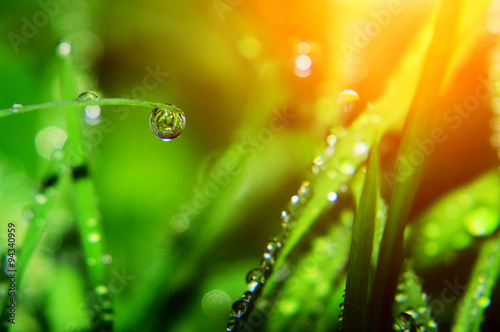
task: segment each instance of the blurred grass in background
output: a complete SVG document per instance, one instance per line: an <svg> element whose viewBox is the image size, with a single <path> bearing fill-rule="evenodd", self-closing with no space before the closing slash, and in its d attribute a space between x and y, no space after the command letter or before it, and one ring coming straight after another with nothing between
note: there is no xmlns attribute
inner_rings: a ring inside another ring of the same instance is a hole
<svg viewBox="0 0 500 332"><path fill-rule="evenodd" d="M419 60L414 44L425 56L425 33L437 4L432 1L369 1L358 4L348 1L211 1L25 1L20 3L5 1L0 5L0 108L62 100L61 87L72 84L61 75L64 55L57 51L61 41L70 43L71 79L76 85L75 99L83 91L96 91L100 97L121 97L177 104L186 113L187 127L182 137L167 143L156 138L150 131L148 109L101 106L100 123L82 120L83 135L95 197L102 226L103 262L106 269L106 285L113 300L115 331L216 331L225 329L231 305L245 290L244 275L257 264L265 240L281 231L279 215L301 182L312 177L310 162L324 152L325 138L336 128L349 128L361 114L378 106L385 124L381 128L382 174L392 171L413 91L388 100L388 91L413 87L419 72L416 65L415 77L401 78L401 63ZM434 126L444 128L448 138L430 155L411 212L412 235L408 250L428 292L439 298L445 280L456 280L465 285L482 238L498 232L498 174L483 175L497 166L496 150L490 145L492 113L487 99L471 117L463 118L457 130L442 118ZM26 270L24 283L18 286L16 326L8 326L11 331L78 331L91 329L97 298L87 275L88 261L83 251L74 206L74 189L63 175L48 195L54 199L45 215L45 230ZM286 266L292 269L327 242L339 251L320 254L339 260L328 266L313 266L295 286L283 289L284 299L275 306L267 330L328 330L336 328L352 225L364 172L360 170L352 176L352 193L339 200L340 207L329 208L303 238ZM8 221L17 224L17 248L22 250L31 207L45 180L56 174L57 163L41 157L34 144L38 132L52 125L64 130L70 139L74 133L66 127L65 110L57 109L3 117L0 122L0 250L6 253ZM437 104L441 111L475 93L478 75L488 80L497 39L494 17L498 16L498 3L483 1L467 18L469 32L459 38L456 58L442 60L453 76ZM312 66L303 70L297 69L298 43L307 42ZM451 325L451 314L458 299L443 303L443 311L436 317L445 330ZM338 103L338 95L347 88L356 91L360 100L349 104L349 110ZM474 214L492 219L488 232L474 233ZM389 200L392 189L382 175L382 198ZM380 30L369 37L364 29L374 20ZM467 201L448 214L446 205ZM463 223L467 225L452 232L447 226ZM489 327L499 323L490 315Z"/></svg>

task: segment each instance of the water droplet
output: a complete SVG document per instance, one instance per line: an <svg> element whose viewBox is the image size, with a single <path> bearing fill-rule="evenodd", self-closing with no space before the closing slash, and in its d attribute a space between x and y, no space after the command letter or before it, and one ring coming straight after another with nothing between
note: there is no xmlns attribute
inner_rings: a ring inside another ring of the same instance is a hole
<svg viewBox="0 0 500 332"><path fill-rule="evenodd" d="M264 284L266 280L265 279L265 270L260 268L257 268L253 269L247 274L246 279L247 284L251 284L251 283L255 282L259 283Z"/></svg>
<svg viewBox="0 0 500 332"><path fill-rule="evenodd" d="M426 330L426 329L424 325L418 325L416 329L417 332L425 332Z"/></svg>
<svg viewBox="0 0 500 332"><path fill-rule="evenodd" d="M108 293L108 289L107 287L103 285L100 285L96 287L95 290L98 295L104 295Z"/></svg>
<svg viewBox="0 0 500 332"><path fill-rule="evenodd" d="M348 188L347 184L343 184L339 185L339 192L343 193L347 193L348 189Z"/></svg>
<svg viewBox="0 0 500 332"><path fill-rule="evenodd" d="M414 318L410 315L404 312L402 312L396 317L395 322L400 329L403 330L410 330L411 327L415 325L415 323Z"/></svg>
<svg viewBox="0 0 500 332"><path fill-rule="evenodd" d="M487 278L487 274L485 273L481 273L478 277L478 280L480 283L484 283L485 282Z"/></svg>
<svg viewBox="0 0 500 332"><path fill-rule="evenodd" d="M320 156L318 156L314 158L313 163L318 166L322 166L324 162L322 157Z"/></svg>
<svg viewBox="0 0 500 332"><path fill-rule="evenodd" d="M233 332L235 327L236 327L236 321L235 317L231 317L228 323L226 330L228 332Z"/></svg>
<svg viewBox="0 0 500 332"><path fill-rule="evenodd" d="M438 326L438 325L434 320L430 320L428 323L428 326L432 328L437 328Z"/></svg>
<svg viewBox="0 0 500 332"><path fill-rule="evenodd" d="M295 196L292 196L291 200L291 204L293 205L297 205L299 203L300 197L297 195L293 195Z"/></svg>
<svg viewBox="0 0 500 332"><path fill-rule="evenodd" d="M269 260L273 258L275 255L278 249L282 246L281 242L274 238L272 239L270 239L266 244L264 250L264 256L265 260Z"/></svg>
<svg viewBox="0 0 500 332"><path fill-rule="evenodd" d="M90 105L85 107L85 112L86 118L90 119L91 120L95 120L100 116L101 110L99 106L95 105Z"/></svg>
<svg viewBox="0 0 500 332"><path fill-rule="evenodd" d="M290 219L290 213L286 211L282 211L281 216L282 223L285 224L289 223Z"/></svg>
<svg viewBox="0 0 500 332"><path fill-rule="evenodd" d="M427 312L427 308L424 306L422 306L417 309L417 310L420 315L421 315Z"/></svg>
<svg viewBox="0 0 500 332"><path fill-rule="evenodd" d="M182 134L185 128L186 122L185 116L182 111L172 104L171 106L177 109L179 111L174 111L171 109L163 108L155 108L152 112L150 118L150 125L151 129L156 136L164 141L169 141L176 138Z"/></svg>
<svg viewBox="0 0 500 332"><path fill-rule="evenodd" d="M170 225L171 229L177 233L181 233L187 230L190 226L190 221L186 215L182 214L175 214L170 220Z"/></svg>
<svg viewBox="0 0 500 332"><path fill-rule="evenodd" d="M100 233L91 233L88 237L88 241L92 243L97 243L101 238L101 237Z"/></svg>
<svg viewBox="0 0 500 332"><path fill-rule="evenodd" d="M485 296L481 296L478 300L478 304L481 308L485 308L489 306L491 303L491 299L489 297Z"/></svg>
<svg viewBox="0 0 500 332"><path fill-rule="evenodd" d="M341 313L338 317L339 322L342 322L343 320L343 316Z"/></svg>
<svg viewBox="0 0 500 332"><path fill-rule="evenodd" d="M231 300L228 294L221 290L213 290L205 294L201 302L203 311L207 316L212 317L223 317L227 315L231 308Z"/></svg>
<svg viewBox="0 0 500 332"><path fill-rule="evenodd" d="M355 166L354 165L350 160L346 159L342 161L340 165L340 171L344 174L346 175L350 175L354 174L355 170Z"/></svg>
<svg viewBox="0 0 500 332"><path fill-rule="evenodd" d="M339 96L337 100L337 104L340 105L345 105L353 102L359 100L359 95L353 90L344 90Z"/></svg>
<svg viewBox="0 0 500 332"><path fill-rule="evenodd" d="M23 212L23 216L25 221L29 223L30 222L31 222L34 217L34 212L33 208L29 205L27 206L26 206Z"/></svg>
<svg viewBox="0 0 500 332"><path fill-rule="evenodd" d="M70 54L71 52L71 44L67 42L62 42L58 44L57 48L57 52L61 55L65 56Z"/></svg>
<svg viewBox="0 0 500 332"><path fill-rule="evenodd" d="M396 293L395 300L396 302L401 303L405 301L407 297L406 296L404 293L398 293L397 295Z"/></svg>
<svg viewBox="0 0 500 332"><path fill-rule="evenodd" d="M250 291L246 291L243 296L242 300L246 302L250 302L252 298L253 294L254 293Z"/></svg>
<svg viewBox="0 0 500 332"><path fill-rule="evenodd" d="M80 94L77 98L78 101L91 101L98 100L99 98L98 94L92 91L87 91L89 92L84 92Z"/></svg>
<svg viewBox="0 0 500 332"><path fill-rule="evenodd" d="M327 142L329 146L332 146L336 144L337 140L337 136L333 134L332 134L327 137Z"/></svg>
<svg viewBox="0 0 500 332"><path fill-rule="evenodd" d="M300 188L298 193L301 198L307 198L311 192L310 182L308 181L304 181Z"/></svg>
<svg viewBox="0 0 500 332"><path fill-rule="evenodd" d="M43 205L46 201L46 196L42 194L37 194L35 197L35 202L36 202L41 205Z"/></svg>
<svg viewBox="0 0 500 332"><path fill-rule="evenodd" d="M425 293L423 293L421 294L421 298L423 301L427 301L428 297L429 296Z"/></svg>
<svg viewBox="0 0 500 332"><path fill-rule="evenodd" d="M344 308L344 302L343 302L339 304L339 307L342 311Z"/></svg>
<svg viewBox="0 0 500 332"><path fill-rule="evenodd" d="M112 263L113 259L111 255L107 254L102 256L102 263L105 265L110 265Z"/></svg>
<svg viewBox="0 0 500 332"><path fill-rule="evenodd" d="M328 200L331 202L335 202L338 198L338 194L335 192L330 192L328 195Z"/></svg>
<svg viewBox="0 0 500 332"><path fill-rule="evenodd" d="M359 141L355 143L354 147L354 151L356 154L356 155L360 156L368 152L368 146L365 142L361 141Z"/></svg>
<svg viewBox="0 0 500 332"><path fill-rule="evenodd" d="M240 300L234 303L232 307L233 311L233 313L236 317L240 317L243 316L247 309L248 305L248 303L244 301Z"/></svg>
<svg viewBox="0 0 500 332"><path fill-rule="evenodd" d="M15 113L22 109L24 107L23 105L19 103L16 103L12 105L10 109L12 113Z"/></svg>

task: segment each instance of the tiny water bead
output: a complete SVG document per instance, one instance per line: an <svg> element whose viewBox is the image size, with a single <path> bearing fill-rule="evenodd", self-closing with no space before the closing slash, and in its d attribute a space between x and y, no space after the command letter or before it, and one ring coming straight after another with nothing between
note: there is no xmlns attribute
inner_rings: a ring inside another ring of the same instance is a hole
<svg viewBox="0 0 500 332"><path fill-rule="evenodd" d="M15 113L22 109L24 107L23 105L19 103L16 103L12 105L10 109L12 113Z"/></svg>
<svg viewBox="0 0 500 332"><path fill-rule="evenodd" d="M255 282L259 283L264 284L266 280L265 277L265 269L260 268L257 268L250 270L246 277L247 284L251 284Z"/></svg>
<svg viewBox="0 0 500 332"><path fill-rule="evenodd" d="M175 110L164 108L155 108L152 112L150 118L150 125L151 129L155 135L159 138L164 141L169 141L174 139L181 135L185 129L186 121L185 117L182 111L174 105L170 105L179 111L173 111Z"/></svg>
<svg viewBox="0 0 500 332"><path fill-rule="evenodd" d="M90 101L99 100L99 98L98 94L92 91L88 91L80 94L77 98L78 101Z"/></svg>

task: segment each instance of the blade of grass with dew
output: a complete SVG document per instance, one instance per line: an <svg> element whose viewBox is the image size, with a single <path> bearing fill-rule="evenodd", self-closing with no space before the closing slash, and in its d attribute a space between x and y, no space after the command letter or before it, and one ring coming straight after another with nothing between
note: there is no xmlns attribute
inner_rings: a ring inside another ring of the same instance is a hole
<svg viewBox="0 0 500 332"><path fill-rule="evenodd" d="M342 321L342 330L350 332L359 331L365 331L367 326L368 301L370 278L370 273L375 227L375 222L377 215L378 198L380 191L380 167L378 147L378 143L374 143L368 159L368 164L363 192L360 197L353 228L349 264L346 280L345 296Z"/></svg>
<svg viewBox="0 0 500 332"><path fill-rule="evenodd" d="M405 227L423 168L423 165L419 165L409 172L411 174L403 174L401 164L402 158L406 158L416 149L415 140L426 136L426 128L433 128L434 118L439 115L430 112L435 106L444 76L447 68L441 64L442 59L448 59L451 51L451 42L448 37L450 30L454 31L459 12L461 1L443 1L438 9L435 25L441 29L436 29L427 53L418 88L409 110L403 141L401 145L397 164L398 176L403 181L397 181L393 192L381 245L374 286L370 301L370 331L386 331L390 329L391 306L394 300L398 275L402 258L403 235Z"/></svg>
<svg viewBox="0 0 500 332"><path fill-rule="evenodd" d="M448 193L434 204L413 222L409 229L410 233L405 247L412 259L415 267L418 271L427 270L450 264L458 258L460 253L470 247L479 240L484 237L492 235L500 225L500 213L497 208L500 204L500 177L497 170L493 170L473 179L468 183Z"/></svg>
<svg viewBox="0 0 500 332"><path fill-rule="evenodd" d="M331 317L331 311L326 310L333 296L337 295L336 299L335 310L339 309L340 300L345 281L344 274L344 268L346 264L350 247L351 231L344 223L340 222L332 225L327 235L318 238L313 242L311 250L306 254L295 264L288 266L286 270L276 271L277 278L281 279L284 283L281 288L277 287L266 289L267 296L262 297L263 301L271 302L274 309L266 324L270 331L292 331L301 329L301 325L295 322L309 321L313 324L317 323L310 318L321 316L327 316L324 323L330 326L334 323L338 323L337 317ZM255 316L263 312L257 302ZM342 216L342 210L337 215Z"/></svg>
<svg viewBox="0 0 500 332"><path fill-rule="evenodd" d="M395 301L393 308L393 314L396 319L394 329L401 331L414 329L418 331L422 330L430 332L437 332L437 325L432 316L431 308L428 299L427 294L422 291L422 284L420 280L413 270L411 262L407 261L404 265L402 272L399 279Z"/></svg>
<svg viewBox="0 0 500 332"><path fill-rule="evenodd" d="M490 305L492 292L494 288L498 283L500 272L500 232L485 240L482 245L465 292L456 308L454 321L452 327L452 332L477 332L481 331L481 324L484 318L484 311Z"/></svg>
<svg viewBox="0 0 500 332"><path fill-rule="evenodd" d="M400 129L411 99L415 91L418 80L412 73L422 67L422 59L426 48L430 41L428 37L431 26L430 21L425 23L420 33L418 33L410 46L409 52L401 59L395 72L385 90L383 96L373 103L373 109L366 109L364 114L354 122L350 131L347 136L339 137L339 141L336 145L336 156L340 156L338 151L343 149L349 151L350 149L344 147L339 150L339 146L348 145L343 140L353 141L353 134L363 126L368 137L373 137L375 132L384 133L390 129ZM323 208L324 198L342 183L348 182L349 177L340 174L340 178L331 179L332 174L338 174L337 165L343 162L342 158L333 158L326 162L326 172L320 173L317 182L324 185L320 190L316 189L315 196L319 190L323 194L318 194L317 201L310 200L298 219L299 229L295 229L292 234L296 234L294 240L290 239L285 247L285 252L278 258L275 270L279 270L286 260L286 256L290 253L293 247L314 221L319 213ZM264 290L264 296L267 296L282 282L272 274ZM380 123L367 124L367 118L376 118L380 117ZM380 225L385 224L385 212L381 211L379 215ZM374 246L374 254L378 249L379 239ZM322 321L323 326L329 323ZM381 233L380 227L376 229ZM393 112L395 108L399 112ZM346 156L341 153L341 157Z"/></svg>

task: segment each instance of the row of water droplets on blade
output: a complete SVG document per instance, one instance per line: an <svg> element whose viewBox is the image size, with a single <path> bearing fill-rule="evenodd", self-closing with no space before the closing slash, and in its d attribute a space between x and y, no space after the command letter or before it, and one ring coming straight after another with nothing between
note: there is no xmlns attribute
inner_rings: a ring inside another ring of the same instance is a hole
<svg viewBox="0 0 500 332"><path fill-rule="evenodd" d="M159 138L164 141L170 141L180 136L185 129L186 121L184 114L176 105L165 104L175 108L179 110L177 112L167 108L156 108L152 110L150 117L150 127L153 133ZM100 114L100 108L96 105L86 106L85 110L86 118L93 120L97 119ZM79 101L88 101L99 100L99 96L94 92L90 91L88 92L84 92L76 99Z"/></svg>
<svg viewBox="0 0 500 332"><path fill-rule="evenodd" d="M150 127L155 136L164 141L170 141L180 136L184 131L186 124L186 119L182 111L177 106L165 103L169 108L154 108L151 113L149 123L150 121ZM99 119L101 112L99 105L89 105L85 107L85 121L90 125L94 125L99 123ZM88 91L80 94L76 100L77 101L99 101L99 97L96 92ZM23 110L26 107L19 103L15 103L8 109L12 113L17 113Z"/></svg>
<svg viewBox="0 0 500 332"><path fill-rule="evenodd" d="M287 208L281 212L280 218L281 222L282 230L279 236L270 239L265 243L263 257L260 266L249 271L246 277L248 289L239 300L233 303L232 310L227 328L228 332L237 331L245 321L245 317L249 315L254 304L261 293L266 281L272 274L274 265L282 248L285 244L295 226L296 221L301 209L312 195L311 183L305 180L300 187L296 195L292 196ZM323 156L316 156L313 160L311 170L314 175L318 175L322 171L327 171L325 162L333 156L335 151L335 146L338 140L346 135L346 129L341 126L332 130L336 133L329 134L326 141L326 148ZM344 107L345 111L349 111L351 107L351 103L359 99L358 95L353 90L346 90L340 94L338 104ZM346 175L350 175L354 174L356 167L355 163L347 159L342 161L339 167L339 171ZM345 184L341 184L337 192L329 192L326 198L331 203L337 201L339 195L348 191L348 186ZM354 146L354 152L356 158L368 152L368 146L363 141L358 141ZM336 178L336 171L332 171L327 175L331 178Z"/></svg>
<svg viewBox="0 0 500 332"><path fill-rule="evenodd" d="M397 291L395 297L394 310L397 314L393 326L394 331L404 331L433 332L437 331L438 326L433 317L432 309L428 301L428 295L422 289L420 278L416 275L411 267L409 262L406 262L404 272L400 275L397 287Z"/></svg>

